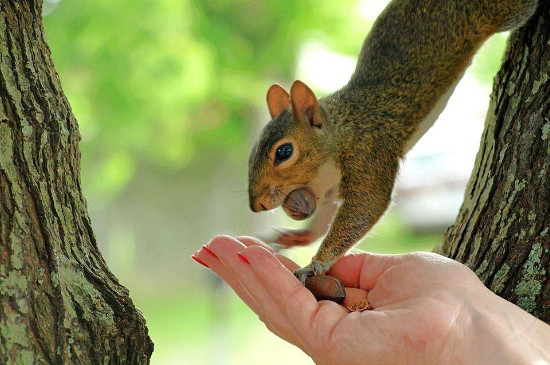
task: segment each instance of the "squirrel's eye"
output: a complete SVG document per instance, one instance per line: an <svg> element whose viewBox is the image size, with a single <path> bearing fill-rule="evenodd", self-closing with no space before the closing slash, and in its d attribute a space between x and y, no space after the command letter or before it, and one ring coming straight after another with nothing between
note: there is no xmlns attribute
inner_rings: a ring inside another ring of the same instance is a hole
<svg viewBox="0 0 550 365"><path fill-rule="evenodd" d="M292 143L286 143L278 147L275 153L275 165L276 165L286 160L292 156L293 151L293 147Z"/></svg>

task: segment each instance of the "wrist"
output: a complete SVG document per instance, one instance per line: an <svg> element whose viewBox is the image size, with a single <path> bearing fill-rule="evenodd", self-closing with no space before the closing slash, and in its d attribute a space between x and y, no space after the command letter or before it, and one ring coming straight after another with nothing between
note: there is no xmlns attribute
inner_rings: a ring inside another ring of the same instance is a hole
<svg viewBox="0 0 550 365"><path fill-rule="evenodd" d="M466 300L458 315L449 341L450 343L448 355L452 363L467 364L496 364L500 365L513 364L519 364L550 363L550 352L548 345L550 338L548 325L537 319L513 304L499 297L484 287L482 295L478 292L473 300Z"/></svg>

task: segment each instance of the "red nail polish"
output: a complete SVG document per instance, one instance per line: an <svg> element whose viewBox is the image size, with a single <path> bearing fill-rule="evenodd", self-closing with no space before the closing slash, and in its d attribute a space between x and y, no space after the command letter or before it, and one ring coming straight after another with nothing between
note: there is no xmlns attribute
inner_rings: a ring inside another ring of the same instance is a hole
<svg viewBox="0 0 550 365"><path fill-rule="evenodd" d="M238 254L237 252L237 255L241 260L247 264L250 264L248 259L243 255L239 252Z"/></svg>
<svg viewBox="0 0 550 365"><path fill-rule="evenodd" d="M217 257L217 256L212 250L207 247L208 246L203 245L202 248L203 249L208 253L214 257L218 258Z"/></svg>
<svg viewBox="0 0 550 365"><path fill-rule="evenodd" d="M201 260L198 258L194 256L192 256L190 257L198 263L206 267L207 268L209 268L209 266Z"/></svg>

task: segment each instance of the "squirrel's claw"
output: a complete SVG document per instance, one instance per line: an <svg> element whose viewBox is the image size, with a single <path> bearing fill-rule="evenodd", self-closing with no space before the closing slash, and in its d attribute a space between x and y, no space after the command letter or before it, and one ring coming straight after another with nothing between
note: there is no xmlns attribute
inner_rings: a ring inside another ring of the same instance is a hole
<svg viewBox="0 0 550 365"><path fill-rule="evenodd" d="M322 264L317 261L313 260L308 266L294 270L294 274L300 281L304 285L307 278L317 275L323 274L327 271L330 266L326 266Z"/></svg>

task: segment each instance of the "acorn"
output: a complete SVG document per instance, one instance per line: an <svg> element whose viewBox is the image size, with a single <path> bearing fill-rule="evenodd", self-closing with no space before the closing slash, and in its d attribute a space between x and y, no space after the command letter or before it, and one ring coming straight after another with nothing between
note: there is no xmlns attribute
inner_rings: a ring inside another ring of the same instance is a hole
<svg viewBox="0 0 550 365"><path fill-rule="evenodd" d="M346 286L345 291L346 295L345 300L341 304L345 307L350 311L356 311L361 312L365 310L369 309L369 304L367 299L368 291L358 288L347 288Z"/></svg>
<svg viewBox="0 0 550 365"><path fill-rule="evenodd" d="M330 300L340 304L344 300L346 296L346 292L344 287L338 279L325 275L315 275L306 279L305 283L305 287L310 290L318 301L323 300Z"/></svg>
<svg viewBox="0 0 550 365"><path fill-rule="evenodd" d="M301 188L295 190L288 194L283 204L283 209L288 216L295 220L303 220L308 218L315 212L316 206L316 201L315 197L313 193L310 189L306 188Z"/></svg>

